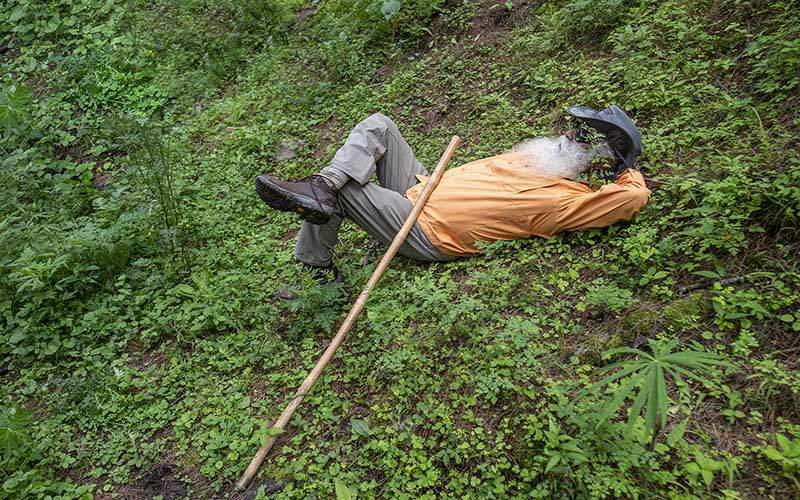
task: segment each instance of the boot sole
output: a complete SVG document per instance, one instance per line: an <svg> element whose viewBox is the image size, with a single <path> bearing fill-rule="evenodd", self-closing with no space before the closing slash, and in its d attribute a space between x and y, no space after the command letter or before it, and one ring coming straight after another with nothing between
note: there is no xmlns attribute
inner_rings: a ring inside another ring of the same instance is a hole
<svg viewBox="0 0 800 500"><path fill-rule="evenodd" d="M314 200L286 190L278 186L260 176L256 178L256 192L264 202L272 208L280 211L295 212L301 219L313 224L320 225L327 223L330 218L330 214L324 211L319 203Z"/></svg>

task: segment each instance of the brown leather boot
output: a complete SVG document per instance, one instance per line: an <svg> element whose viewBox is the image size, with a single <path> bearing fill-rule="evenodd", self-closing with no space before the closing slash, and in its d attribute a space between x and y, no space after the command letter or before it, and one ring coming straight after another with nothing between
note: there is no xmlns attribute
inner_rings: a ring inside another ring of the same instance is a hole
<svg viewBox="0 0 800 500"><path fill-rule="evenodd" d="M337 198L337 191L322 176L315 174L302 179L291 181L282 181L266 174L256 177L256 192L270 207L277 210L295 212L304 220L319 225L327 223L336 206Z"/></svg>

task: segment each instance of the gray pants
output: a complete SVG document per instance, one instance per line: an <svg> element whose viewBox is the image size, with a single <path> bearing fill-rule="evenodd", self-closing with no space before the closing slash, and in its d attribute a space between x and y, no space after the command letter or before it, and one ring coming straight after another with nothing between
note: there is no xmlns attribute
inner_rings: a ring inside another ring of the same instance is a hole
<svg viewBox="0 0 800 500"><path fill-rule="evenodd" d="M427 171L415 158L411 149L392 120L380 113L372 115L355 126L344 145L338 149L330 165L321 171L324 176L334 182L339 189L337 206L329 221L322 226L303 222L299 233L294 254L297 259L312 266L326 266L331 263L332 251L338 241L338 233L343 217L349 218L374 238L386 245L390 244L412 210L413 205L405 196L406 190L418 183L415 174L428 175ZM400 249L399 254L418 260L427 261L448 261L457 258L442 253L431 243L418 224L415 224ZM376 174L380 185L368 182Z"/></svg>

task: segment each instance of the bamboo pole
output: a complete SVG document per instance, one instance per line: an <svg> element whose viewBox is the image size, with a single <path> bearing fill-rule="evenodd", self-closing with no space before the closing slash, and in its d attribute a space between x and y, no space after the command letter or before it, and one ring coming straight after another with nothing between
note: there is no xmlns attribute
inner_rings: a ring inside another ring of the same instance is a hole
<svg viewBox="0 0 800 500"><path fill-rule="evenodd" d="M330 361L352 327L357 317L363 309L369 295L400 248L417 219L422 209L441 179L447 164L462 141L458 136L453 136L447 148L438 163L433 173L422 190L411 212L387 251L382 258L336 334L324 352L272 427L273 430L282 430L290 420L296 410ZM241 491L245 490L277 439L277 434L272 434L257 452L241 477L236 484L236 488Z"/></svg>

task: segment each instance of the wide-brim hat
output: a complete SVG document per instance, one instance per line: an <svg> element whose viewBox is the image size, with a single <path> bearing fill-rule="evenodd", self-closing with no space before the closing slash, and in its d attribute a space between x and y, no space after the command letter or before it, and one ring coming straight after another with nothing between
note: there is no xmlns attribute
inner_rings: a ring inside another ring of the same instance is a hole
<svg viewBox="0 0 800 500"><path fill-rule="evenodd" d="M617 106L611 106L599 111L589 107L579 106L573 106L568 109L568 113L580 121L593 128L604 135L608 144L616 156L616 167L618 171L625 167L632 168L635 164L635 157L642 153L641 133L625 112Z"/></svg>

